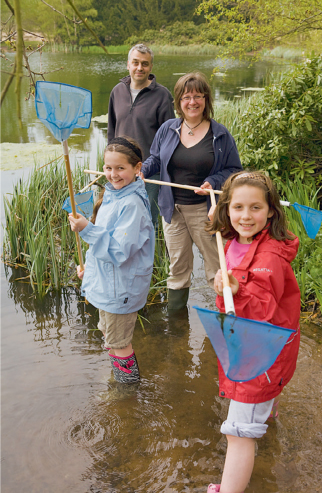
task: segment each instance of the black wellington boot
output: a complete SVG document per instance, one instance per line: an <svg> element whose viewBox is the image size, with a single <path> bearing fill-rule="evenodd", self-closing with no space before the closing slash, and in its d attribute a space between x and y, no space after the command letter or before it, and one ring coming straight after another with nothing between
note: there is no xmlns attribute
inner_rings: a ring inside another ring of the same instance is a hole
<svg viewBox="0 0 322 493"><path fill-rule="evenodd" d="M178 290L168 289L168 310L179 310L185 307L186 307L189 296L189 287L187 288L183 288Z"/></svg>

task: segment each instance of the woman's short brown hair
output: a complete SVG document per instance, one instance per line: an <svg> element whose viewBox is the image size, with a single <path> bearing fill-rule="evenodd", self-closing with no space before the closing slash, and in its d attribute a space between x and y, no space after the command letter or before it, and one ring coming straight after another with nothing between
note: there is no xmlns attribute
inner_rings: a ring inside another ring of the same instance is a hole
<svg viewBox="0 0 322 493"><path fill-rule="evenodd" d="M174 88L174 105L179 117L184 118L184 114L182 111L180 103L182 97L185 92L190 92L195 90L199 93L204 94L205 98L205 107L203 115L206 120L210 120L213 115L213 100L211 92L211 88L208 82L206 77L203 73L199 72L191 72L181 77L177 82Z"/></svg>

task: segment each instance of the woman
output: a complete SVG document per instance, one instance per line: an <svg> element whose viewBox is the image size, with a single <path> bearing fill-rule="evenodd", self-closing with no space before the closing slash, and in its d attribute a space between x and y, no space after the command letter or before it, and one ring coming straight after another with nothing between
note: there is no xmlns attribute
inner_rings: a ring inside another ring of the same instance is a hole
<svg viewBox="0 0 322 493"><path fill-rule="evenodd" d="M150 150L151 156L142 164L142 177L147 178L160 171L160 180L210 189L219 190L229 175L242 169L235 141L226 128L212 119L213 113L213 103L210 86L203 73L195 72L184 75L178 80L174 89L174 104L179 118L169 120L162 125L156 134ZM208 285L213 288L214 278L219 266L218 256L215 238L206 233L204 227L210 202L209 193L201 191L197 192L161 185L158 198L158 203L163 220L164 235L170 259L170 274L167 281L169 309L185 307L188 299L193 267L193 255L192 246L194 242L203 256Z"/></svg>

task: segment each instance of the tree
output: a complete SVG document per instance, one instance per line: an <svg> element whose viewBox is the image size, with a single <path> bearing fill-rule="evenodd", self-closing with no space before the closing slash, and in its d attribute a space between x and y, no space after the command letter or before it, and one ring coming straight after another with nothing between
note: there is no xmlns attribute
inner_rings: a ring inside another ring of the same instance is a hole
<svg viewBox="0 0 322 493"><path fill-rule="evenodd" d="M204 0L196 10L199 15L204 14L207 22L207 32L215 34L216 42L224 47L224 54L228 56L237 54L241 57L251 51L276 45L279 41L301 33L307 34L313 31L322 31L322 0L265 0Z"/></svg>
<svg viewBox="0 0 322 493"><path fill-rule="evenodd" d="M42 48L46 42L45 37L41 34L30 33L43 40L38 47L29 53L24 42L23 35L23 31L30 32L23 27L23 19L22 12L26 13L26 26L30 21L30 13L36 5L40 7L39 2L23 0L14 0L12 5L9 0L4 0L7 8L5 13L10 16L3 22L1 18L1 33L7 26L7 37L0 42L3 43L9 43L16 53L13 69L6 81L1 93L1 105L14 78L16 79L17 116L20 127L22 126L21 119L20 93L21 91L21 78L25 76L29 77L30 83L30 88L28 98L33 93L37 77L41 77L44 81L44 72L37 73L31 70L29 62L29 57L36 51ZM68 17L65 13L60 11L53 5L48 4L45 0L40 1L47 7L47 17L52 21L52 17L48 15L48 9L52 10L59 20L63 19L68 26L66 21L71 22L74 27L75 38L77 38L77 26L81 24L86 28L97 41L107 54L107 50L98 37L91 26L83 16L86 15L97 16L97 11L92 8L92 0L77 0L85 12L81 14L75 4L70 0L66 0L66 4L71 8L68 12L73 18ZM23 68L27 70L27 75L24 73ZM5 54L1 53L1 57L5 58ZM63 0L60 5L64 7ZM56 30L55 20L53 24ZM68 27L66 27L69 37ZM58 1L54 0L55 4Z"/></svg>

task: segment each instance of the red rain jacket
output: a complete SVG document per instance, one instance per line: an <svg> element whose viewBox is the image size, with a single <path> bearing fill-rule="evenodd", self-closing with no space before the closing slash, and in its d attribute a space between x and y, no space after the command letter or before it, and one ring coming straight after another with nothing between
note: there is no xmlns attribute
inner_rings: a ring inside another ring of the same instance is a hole
<svg viewBox="0 0 322 493"><path fill-rule="evenodd" d="M295 370L300 341L299 319L300 315L300 291L290 263L296 256L299 245L299 239L280 241L270 238L267 230L263 230L253 241L241 264L231 270L239 283L239 289L234 298L236 316L261 321L296 330L291 336L273 365L263 374L247 382L233 382L226 377L219 361L219 395L239 402L250 403L258 403L267 401L279 395L284 387L291 379ZM225 312L223 296L217 296L216 301L217 306L221 312ZM227 241L225 248L226 253L231 241Z"/></svg>

